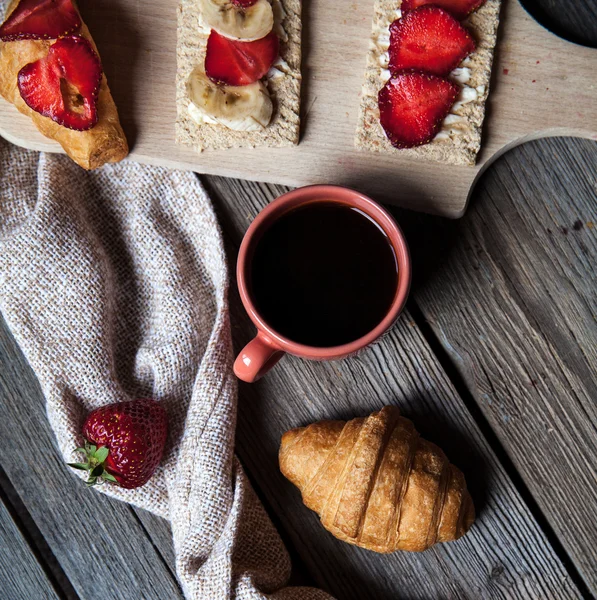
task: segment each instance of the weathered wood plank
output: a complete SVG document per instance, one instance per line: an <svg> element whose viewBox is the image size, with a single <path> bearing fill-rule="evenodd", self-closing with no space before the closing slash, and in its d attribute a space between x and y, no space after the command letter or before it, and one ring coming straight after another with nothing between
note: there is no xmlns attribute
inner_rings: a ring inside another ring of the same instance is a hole
<svg viewBox="0 0 597 600"><path fill-rule="evenodd" d="M82 597L165 599L183 598L178 584L163 558L168 553L156 551L161 539L152 540L148 536L151 526L143 527L131 507L89 490L63 465L46 419L42 394L36 379L7 329L4 322L0 320L0 454L4 471L78 594Z"/></svg>
<svg viewBox="0 0 597 600"><path fill-rule="evenodd" d="M176 578L176 569L171 527L168 521L149 512L139 508L132 508L135 514L161 558L173 577Z"/></svg>
<svg viewBox="0 0 597 600"><path fill-rule="evenodd" d="M555 34L559 36L577 43L597 48L597 3L583 0L521 0L521 4L528 10L533 17Z"/></svg>
<svg viewBox="0 0 597 600"><path fill-rule="evenodd" d="M416 278L412 294L540 506L593 592L597 595L597 443L597 193L597 143L567 139L551 139L518 147L497 162L479 183L470 212L458 223L415 217L406 229L415 263Z"/></svg>
<svg viewBox="0 0 597 600"><path fill-rule="evenodd" d="M310 363L288 356L260 383L240 386L237 451L317 582L340 598L500 598L579 597L577 590L518 493L407 311L389 335L367 352L351 359L332 363ZM396 404L413 421L424 436L442 446L452 461L464 470L480 516L471 533L457 543L436 547L423 554L378 555L339 542L320 527L316 515L303 506L298 491L280 475L276 460L280 437L287 429L325 418L346 418L365 414L388 403ZM208 184L235 253L241 235L259 210L285 188L209 177ZM253 331L234 290L232 294L233 333L237 348L248 341Z"/></svg>
<svg viewBox="0 0 597 600"><path fill-rule="evenodd" d="M0 493L3 498L5 506L9 507L10 513L34 554L43 566L46 573L63 600L78 600L79 597L44 538L32 517L24 506L21 500L0 465Z"/></svg>
<svg viewBox="0 0 597 600"><path fill-rule="evenodd" d="M3 598L14 600L26 599L31 600L54 600L59 598L54 588L34 554L15 523L9 511L0 497L0 586Z"/></svg>

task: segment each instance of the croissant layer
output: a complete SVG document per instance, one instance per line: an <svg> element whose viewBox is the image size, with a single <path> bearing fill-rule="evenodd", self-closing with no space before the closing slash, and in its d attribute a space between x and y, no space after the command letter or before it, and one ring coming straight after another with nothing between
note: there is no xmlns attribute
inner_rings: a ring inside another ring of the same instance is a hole
<svg viewBox="0 0 597 600"><path fill-rule="evenodd" d="M366 418L357 418L350 421L323 421L285 433L282 439L279 456L281 472L301 491L304 504L318 514L324 527L339 539L377 552L388 553L398 550L424 551L436 543L456 540L467 532L475 518L474 507L462 473L448 461L441 449L420 437L411 421L402 417L396 407L386 407Z"/></svg>

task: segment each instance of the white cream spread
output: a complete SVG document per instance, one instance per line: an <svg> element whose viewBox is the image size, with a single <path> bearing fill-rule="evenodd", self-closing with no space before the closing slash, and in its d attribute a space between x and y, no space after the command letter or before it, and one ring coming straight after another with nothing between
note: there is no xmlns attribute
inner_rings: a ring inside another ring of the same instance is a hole
<svg viewBox="0 0 597 600"><path fill-rule="evenodd" d="M385 19L375 25L370 42L380 53L379 59L380 69L380 74L383 84L390 79L391 73L388 68L389 64L389 55L388 51L390 44L390 36L389 27L394 21L401 18L401 10L391 11Z"/></svg>
<svg viewBox="0 0 597 600"><path fill-rule="evenodd" d="M189 102L187 109L189 114L194 121L198 124L216 124L219 122L211 117L192 102Z"/></svg>
<svg viewBox="0 0 597 600"><path fill-rule="evenodd" d="M442 129L433 139L438 141L442 140L446 140L450 139L452 131L448 128L443 129L445 128L442 127Z"/></svg>
<svg viewBox="0 0 597 600"><path fill-rule="evenodd" d="M476 100L478 96L477 90L468 86L464 85L458 97L456 102L452 107L450 112L444 120L441 127L440 132L436 135L435 140L445 140L461 133L466 127L466 122L464 118L456 113L463 105ZM479 86L481 89L485 86Z"/></svg>
<svg viewBox="0 0 597 600"><path fill-rule="evenodd" d="M454 135L457 135L463 131L466 127L466 121L462 116L450 113L447 116L442 124L442 127L440 131L434 139L441 140L450 138Z"/></svg>
<svg viewBox="0 0 597 600"><path fill-rule="evenodd" d="M264 78L269 79L276 79L284 76L285 75L290 74L290 65L279 56L274 62L272 66Z"/></svg>
<svg viewBox="0 0 597 600"><path fill-rule="evenodd" d="M210 35L211 29L203 20L201 14L199 14L197 23L198 25L198 30L202 33L206 35Z"/></svg>
<svg viewBox="0 0 597 600"><path fill-rule="evenodd" d="M452 114L448 114L444 120L444 124L448 126L457 124L463 120L463 119L464 118L459 115Z"/></svg>
<svg viewBox="0 0 597 600"><path fill-rule="evenodd" d="M374 24L370 42L377 48L383 51L387 51L390 44L390 32L389 28L394 21L401 18L402 14L399 9L394 11L390 11L386 17L378 21Z"/></svg>
<svg viewBox="0 0 597 600"><path fill-rule="evenodd" d="M453 106L450 112L455 114L464 105L471 102L476 100L478 98L478 94L476 89L464 85L458 97L456 102Z"/></svg>
<svg viewBox="0 0 597 600"><path fill-rule="evenodd" d="M466 85L469 81L471 76L471 72L469 68L465 67L460 67L455 69L450 73L449 77L454 81L462 85Z"/></svg>
<svg viewBox="0 0 597 600"><path fill-rule="evenodd" d="M272 4L272 8L274 17L274 21L273 30L282 42L288 42L288 36L282 25L283 22L287 16L285 11L280 0L273 0Z"/></svg>
<svg viewBox="0 0 597 600"><path fill-rule="evenodd" d="M272 5L274 17L274 23L273 30L281 41L288 42L288 36L282 25L287 15L280 0L273 0ZM278 56L269 70L265 77L265 80L278 79L290 74L291 70L287 62Z"/></svg>
<svg viewBox="0 0 597 600"><path fill-rule="evenodd" d="M379 34L376 39L375 43L377 47L381 50L386 51L389 49L390 41L390 37L389 32L385 31L385 32Z"/></svg>

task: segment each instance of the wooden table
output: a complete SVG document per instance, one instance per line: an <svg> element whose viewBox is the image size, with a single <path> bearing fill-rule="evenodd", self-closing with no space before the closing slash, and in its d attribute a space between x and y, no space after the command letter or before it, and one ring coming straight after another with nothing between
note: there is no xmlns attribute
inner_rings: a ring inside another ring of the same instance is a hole
<svg viewBox="0 0 597 600"><path fill-rule="evenodd" d="M491 167L478 184L468 214L458 222L393 210L408 238L414 262L414 283L408 307L389 336L357 358L325 364L286 358L261 383L240 386L237 452L255 487L291 552L294 567L292 582L318 585L342 600L440 598L575 598L597 595L597 144L584 139L548 139L515 148ZM8 600L48 598L159 599L182 598L174 571L169 525L159 518L85 489L62 463L46 420L41 389L4 324L0 324L0 595ZM389 404L396 404L427 438L439 444L466 475L479 515L471 532L462 540L418 554L377 555L338 542L320 527L317 517L302 505L298 492L278 472L276 454L281 434L289 428L323 418L349 418ZM244 231L260 209L285 189L275 186L205 176L224 230L232 263ZM578 35L597 41L597 6L579 0L569 1L565 19L576 19ZM237 350L252 336L252 328L233 289L233 333ZM542 0L543 11L564 3Z"/></svg>

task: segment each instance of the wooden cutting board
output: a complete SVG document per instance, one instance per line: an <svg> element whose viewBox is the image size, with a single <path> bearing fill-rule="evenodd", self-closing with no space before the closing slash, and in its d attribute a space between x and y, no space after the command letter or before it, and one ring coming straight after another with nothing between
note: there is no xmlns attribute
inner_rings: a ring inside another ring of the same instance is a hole
<svg viewBox="0 0 597 600"><path fill-rule="evenodd" d="M597 139L597 51L561 40L534 21L516 0L504 0L481 154L476 167L459 167L355 150L353 142L373 11L373 0L359 1L303 0L303 132L299 147L276 149L239 149L198 153L174 143L176 48L176 0L80 0L80 7L98 46L124 128L132 148L131 158L141 162L234 177L298 186L316 183L333 183L355 187L381 201L457 218L464 213L471 189L483 170L498 156L518 143L545 136L573 135ZM60 153L60 146L44 138L14 107L0 99L0 136L27 148Z"/></svg>

